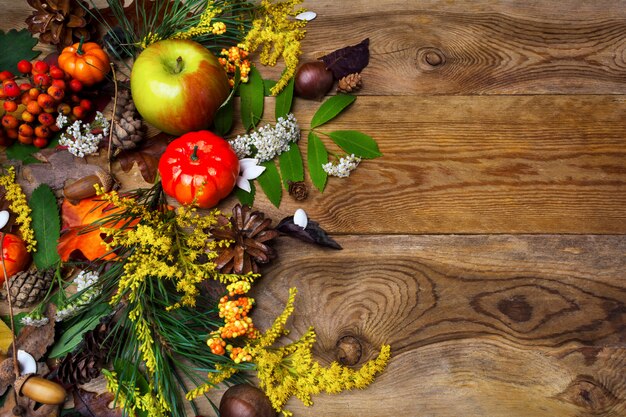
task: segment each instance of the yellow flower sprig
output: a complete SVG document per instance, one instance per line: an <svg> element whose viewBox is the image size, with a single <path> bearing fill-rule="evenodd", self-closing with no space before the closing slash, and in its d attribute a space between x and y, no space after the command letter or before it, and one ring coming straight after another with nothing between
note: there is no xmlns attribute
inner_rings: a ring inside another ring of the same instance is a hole
<svg viewBox="0 0 626 417"><path fill-rule="evenodd" d="M222 22L214 22L215 17L221 14L222 10L214 7L214 0L209 0L205 9L201 15L197 24L183 31L178 32L171 36L170 39L189 39L208 34L220 35L226 32L226 25Z"/></svg>
<svg viewBox="0 0 626 417"><path fill-rule="evenodd" d="M362 389L371 384L377 374L384 370L390 357L390 345L383 345L378 356L364 364L358 371L333 362L329 367L324 367L314 360L312 353L312 347L316 339L316 335L312 326L298 341L279 347L272 347L279 338L289 332L285 327L287 320L294 310L295 297L297 292L295 288L290 288L289 297L283 312L274 321L273 325L261 335L252 339L243 348L231 348L231 352L236 352L235 363L250 362L254 364L261 389L265 392L276 411L282 412L285 417L292 416L291 412L282 407L293 395L307 406L313 405L312 396L324 392L332 394L351 389ZM209 382L187 394L187 399L191 400L205 393L219 382L223 381L234 373L234 367L222 368L224 375L209 374ZM211 346L212 338L207 342Z"/></svg>
<svg viewBox="0 0 626 417"><path fill-rule="evenodd" d="M34 237L34 232L31 226L31 210L28 205L26 197L19 184L16 183L16 175L14 166L9 166L6 170L6 174L0 177L0 184L5 190L4 198L10 202L10 210L17 215L16 222L19 226L21 237L26 244L26 247L29 252L35 252L37 243Z"/></svg>
<svg viewBox="0 0 626 417"><path fill-rule="evenodd" d="M306 26L306 21L296 20L292 18L302 12L303 8L295 9L296 5L300 4L303 0L287 0L274 3L270 0L262 0L260 6L260 17L254 20L251 29L246 36L243 43L248 51L252 52L261 46L260 62L264 65L272 66L276 65L278 58L282 56L286 67L281 77L271 91L272 95L277 95L288 83L295 74L301 53L300 41L305 37L306 30L302 29Z"/></svg>
<svg viewBox="0 0 626 417"><path fill-rule="evenodd" d="M159 394L154 394L151 390L145 394L141 394L138 387L133 387L132 391L127 387L121 387L116 373L103 369L101 373L105 376L108 391L116 395L116 404L127 411L127 415L134 415L138 411L143 411L152 417L165 417L169 415L169 408L167 404Z"/></svg>

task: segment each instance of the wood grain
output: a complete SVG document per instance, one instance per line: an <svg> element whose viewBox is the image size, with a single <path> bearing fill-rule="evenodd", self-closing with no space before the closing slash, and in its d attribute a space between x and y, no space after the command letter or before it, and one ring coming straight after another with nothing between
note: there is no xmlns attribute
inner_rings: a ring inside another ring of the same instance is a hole
<svg viewBox="0 0 626 417"><path fill-rule="evenodd" d="M467 415L508 416L622 416L626 411L626 283L623 276L626 263L626 239L622 236L449 236L347 236L338 239L345 249L340 251L313 248L284 238L279 243L280 262L266 272L255 292L258 307L253 318L262 328L268 326L286 300L288 287L297 287L296 312L290 324L294 339L313 324L318 334L316 355L325 364L337 357L336 341L345 336L355 336L363 346L362 362L374 356L381 343L391 343L393 358L389 368L367 391L319 398L310 410L293 401L297 415L318 415L319 410L333 410L333 415L352 416L408 415L451 416Z"/></svg>
<svg viewBox="0 0 626 417"><path fill-rule="evenodd" d="M347 179L331 178L323 195L314 189L305 205L306 212L333 233L626 233L626 170L623 163L626 157L626 122L623 117L625 100L618 96L534 96L442 97L359 97L352 107L333 122L318 129L321 133L339 129L358 129L377 139L384 157L366 161ZM304 131L300 149L306 150L306 128L319 103L299 101L294 110ZM274 209L263 197L256 200L277 219L302 205L286 195L279 210ZM332 152L341 153L328 138L321 136ZM222 205L230 208L235 200L231 198ZM273 104L267 100L268 113L273 113Z"/></svg>

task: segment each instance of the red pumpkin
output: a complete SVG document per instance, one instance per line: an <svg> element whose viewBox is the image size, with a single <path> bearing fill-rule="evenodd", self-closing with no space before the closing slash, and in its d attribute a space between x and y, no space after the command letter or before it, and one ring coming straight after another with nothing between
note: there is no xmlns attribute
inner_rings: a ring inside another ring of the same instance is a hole
<svg viewBox="0 0 626 417"><path fill-rule="evenodd" d="M235 185L239 172L239 162L236 154L226 140L208 131L199 131L185 134L171 142L160 159L158 168L164 192L182 204L194 204L201 208L209 208L214 206L231 192Z"/></svg>
<svg viewBox="0 0 626 417"><path fill-rule="evenodd" d="M30 265L31 257L27 250L24 242L22 239L15 235L7 233L0 233L0 239L2 239L2 258L6 272L6 277L10 277L19 272L23 271ZM0 262L0 285L4 284L5 274L2 270L2 265Z"/></svg>

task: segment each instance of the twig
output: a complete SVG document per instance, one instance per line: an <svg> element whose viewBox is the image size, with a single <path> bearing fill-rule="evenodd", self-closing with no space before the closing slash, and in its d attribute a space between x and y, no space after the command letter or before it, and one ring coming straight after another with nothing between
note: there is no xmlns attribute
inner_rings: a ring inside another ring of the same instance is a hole
<svg viewBox="0 0 626 417"><path fill-rule="evenodd" d="M4 254L4 241L6 234L1 232L0 233L1 236L0 241L0 259L6 286L11 330L12 343L13 349L12 348L13 369L16 378L19 378L20 374L19 363L17 357L17 349L14 320L14 316L9 278L7 275ZM14 390L15 400L16 406L18 403L17 390Z"/></svg>
<svg viewBox="0 0 626 417"><path fill-rule="evenodd" d="M118 86L115 68L113 63L110 64L112 71L113 80L114 86L114 97L111 118L110 128L109 135L108 152L107 156L108 168L109 174L112 175L111 159L112 151L112 140L113 132L116 122L115 118L118 96Z"/></svg>

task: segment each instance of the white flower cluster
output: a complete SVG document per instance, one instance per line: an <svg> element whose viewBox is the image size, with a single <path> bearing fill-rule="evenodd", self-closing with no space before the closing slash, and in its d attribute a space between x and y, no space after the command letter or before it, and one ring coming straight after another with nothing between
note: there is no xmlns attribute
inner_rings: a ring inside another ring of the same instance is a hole
<svg viewBox="0 0 626 417"><path fill-rule="evenodd" d="M77 285L77 292L81 294L73 301L65 305L57 311L55 321L60 322L77 314L96 297L100 294L101 290L95 284L98 282L99 276L96 272L90 271L92 272L81 271L74 279L73 283Z"/></svg>
<svg viewBox="0 0 626 417"><path fill-rule="evenodd" d="M59 143L62 146L67 146L69 152L78 157L83 157L97 152L100 141L107 136L110 125L108 121L101 112L97 112L94 121L90 123L82 123L78 120L71 124L61 136ZM61 129L65 127L68 122L68 117L60 113L59 114L56 121L57 126Z"/></svg>
<svg viewBox="0 0 626 417"><path fill-rule="evenodd" d="M285 118L279 117L274 128L268 124L249 134L245 135L239 135L234 139L229 142L239 159L250 157L256 158L259 162L263 162L271 160L276 156L288 150L291 143L297 142L300 138L300 128L294 115L291 113Z"/></svg>
<svg viewBox="0 0 626 417"><path fill-rule="evenodd" d="M357 167L361 160L361 157L356 157L353 153L352 155L346 155L340 158L336 163L330 162L322 165L322 167L327 174L331 176L342 177L344 178L349 176L351 171Z"/></svg>
<svg viewBox="0 0 626 417"><path fill-rule="evenodd" d="M49 320L47 317L43 317L39 312L33 312L21 318L21 324L25 326L29 326L40 327L48 324Z"/></svg>

